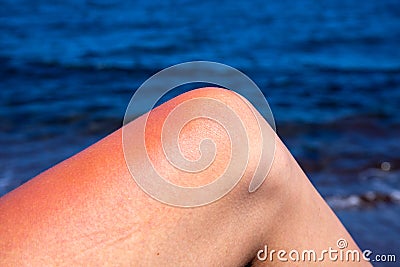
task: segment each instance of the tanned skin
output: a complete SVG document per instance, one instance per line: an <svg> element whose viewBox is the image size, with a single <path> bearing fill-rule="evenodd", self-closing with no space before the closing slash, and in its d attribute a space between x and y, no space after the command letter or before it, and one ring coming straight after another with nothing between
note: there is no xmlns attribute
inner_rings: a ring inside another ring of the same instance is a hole
<svg viewBox="0 0 400 267"><path fill-rule="evenodd" d="M293 266L293 262L259 261L255 255L267 244L269 249L301 250L306 249L322 250L335 247L338 239L343 237L348 243L348 249L359 250L352 238L313 186L289 152L266 122L263 126L276 141L275 154L271 169L262 186L255 193L248 193L248 187L257 163L257 155L250 155L249 164L242 179L232 191L218 201L196 208L180 208L164 204L147 195L136 183L128 170L124 157L122 145L122 133L120 129L79 153L44 172L0 199L0 266L243 266L250 262L255 266L272 265L282 265ZM200 97L212 98L222 102L237 113L245 124L251 147L259 147L261 141L258 127L252 111L243 98L231 91L215 88L202 88L181 95L165 103L152 111L148 121L146 137L149 155L154 165L159 168L170 181L182 185L202 185L210 182L223 171L229 157L229 139L224 129L212 120L200 119L187 124L182 130L179 140L183 153L188 157L197 158L199 151L195 149L203 137L211 137L218 147L215 164L207 171L199 173L194 180L181 174L166 166L160 145L161 125L174 107L187 100ZM324 262L298 262L295 266L324 265L347 265L370 266L367 262L333 262L326 258ZM145 119L141 117L126 125L133 132L142 130ZM143 160L143 155L137 155L137 161ZM207 107L195 106L193 110Z"/></svg>

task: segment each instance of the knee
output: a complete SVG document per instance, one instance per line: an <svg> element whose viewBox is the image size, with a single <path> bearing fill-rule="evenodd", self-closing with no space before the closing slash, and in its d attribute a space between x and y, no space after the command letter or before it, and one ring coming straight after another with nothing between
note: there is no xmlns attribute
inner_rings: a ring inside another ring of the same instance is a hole
<svg viewBox="0 0 400 267"><path fill-rule="evenodd" d="M207 87L187 92L167 102L150 112L147 121L147 132L146 136L148 147L149 157L160 170L161 174L172 182L184 186L200 186L210 183L222 175L230 164L234 164L237 175L247 178L245 184L249 187L251 179L262 164L267 165L261 155L268 155L268 161L272 161L275 151L275 133L251 104L243 97L232 91L220 88Z"/></svg>

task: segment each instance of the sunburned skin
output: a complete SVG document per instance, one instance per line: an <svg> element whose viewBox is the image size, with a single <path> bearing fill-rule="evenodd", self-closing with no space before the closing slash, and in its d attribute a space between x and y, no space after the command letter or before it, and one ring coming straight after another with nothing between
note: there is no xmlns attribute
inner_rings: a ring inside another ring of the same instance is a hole
<svg viewBox="0 0 400 267"><path fill-rule="evenodd" d="M211 120L195 120L186 125L180 133L179 143L183 154L188 158L199 158L198 144L201 139L209 137L216 143L217 153L212 166L206 171L193 176L170 167L160 146L161 125L171 110L185 100L200 97L216 98L240 114L249 137L250 146L249 163L241 180L233 190L222 198L208 205L194 208L181 208L161 203L144 192L135 182L126 165L122 147L122 132L118 130L85 150L46 171L0 199L0 266L47 266L51 265L106 266L242 266L250 262L255 266L270 265L293 265L289 262L262 262L256 259L257 252L267 244L270 249L309 249L322 250L334 245L339 238L346 238L349 249L359 249L351 237L314 188L283 144L266 122L261 125L276 141L273 164L263 184L253 193L249 193L249 185L259 162L260 156L255 148L261 146L260 131L252 112L240 96L227 90L212 88L204 88L183 94L153 110L148 122L145 138L149 156L157 169L170 181L178 185L195 186L210 183L223 171L230 155L228 137L224 129ZM128 125L134 132L143 126L144 120L142 116ZM351 263L325 261L323 265L340 265L347 266ZM365 262L358 262L353 265L370 266ZM137 160L141 162L143 155L137 155ZM301 265L323 264L319 262Z"/></svg>
<svg viewBox="0 0 400 267"><path fill-rule="evenodd" d="M221 101L215 98L205 97L193 91L188 99L185 94L179 98L179 102L173 100L139 119L139 123L125 126L123 132L124 155L132 175L140 186L153 197L167 204L184 207L200 206L217 200L230 191L244 174L253 176L249 185L249 192L254 192L264 181L272 164L275 147L275 134L258 113L245 99L232 92L219 90L218 92L230 93L233 97ZM139 131L144 136L138 136Z"/></svg>

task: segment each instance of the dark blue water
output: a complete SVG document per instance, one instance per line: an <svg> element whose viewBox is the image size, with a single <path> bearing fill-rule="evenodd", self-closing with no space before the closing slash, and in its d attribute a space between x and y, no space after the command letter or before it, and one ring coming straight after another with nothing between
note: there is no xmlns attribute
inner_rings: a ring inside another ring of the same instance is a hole
<svg viewBox="0 0 400 267"><path fill-rule="evenodd" d="M81 150L121 126L125 109L135 89L151 75L164 68L177 63L194 60L210 60L228 64L244 72L258 84L268 99L275 116L278 132L309 175L312 181L336 212L361 246L382 253L399 253L400 243L400 51L400 5L398 1L306 1L256 1L235 3L231 1L173 1L158 2L146 1L35 1L1 0L0 16L0 196L49 167Z"/></svg>

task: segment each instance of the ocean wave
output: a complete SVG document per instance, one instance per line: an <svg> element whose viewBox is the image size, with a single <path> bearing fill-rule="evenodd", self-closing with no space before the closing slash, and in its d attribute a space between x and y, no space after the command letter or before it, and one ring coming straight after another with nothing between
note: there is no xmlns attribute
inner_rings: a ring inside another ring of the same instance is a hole
<svg viewBox="0 0 400 267"><path fill-rule="evenodd" d="M342 65L334 63L328 63L316 62L314 63L308 62L303 64L307 67L323 73L330 73L345 74L343 73L351 74L349 73L356 74L383 73L398 74L400 73L400 64L360 64L354 65L350 64L346 65L344 64Z"/></svg>
<svg viewBox="0 0 400 267"><path fill-rule="evenodd" d="M369 191L362 194L357 195L353 194L345 196L329 196L325 198L328 204L335 210L367 208L375 207L381 204L391 204L400 205L400 190L394 190L388 193L378 192Z"/></svg>
<svg viewBox="0 0 400 267"><path fill-rule="evenodd" d="M11 58L5 57L0 57L2 63L0 66L0 72L2 75L22 73L33 73L41 71L53 71L57 70L62 71L79 71L80 73L96 71L112 72L139 73L154 73L158 70L141 64L107 64L84 62L66 62L56 61L34 60L25 60L14 62Z"/></svg>

